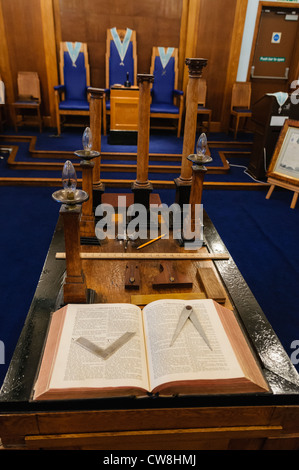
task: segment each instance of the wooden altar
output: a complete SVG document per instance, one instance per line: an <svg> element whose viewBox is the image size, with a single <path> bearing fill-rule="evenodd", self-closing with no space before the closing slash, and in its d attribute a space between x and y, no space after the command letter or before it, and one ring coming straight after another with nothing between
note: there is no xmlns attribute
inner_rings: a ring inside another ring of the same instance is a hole
<svg viewBox="0 0 299 470"><path fill-rule="evenodd" d="M35 402L31 400L33 387L41 358L51 315L62 303L62 290L65 273L65 261L56 257L57 252L64 252L64 236L62 222L59 218L39 282L0 395L0 435L3 445L8 448L31 449L144 449L184 449L188 450L213 449L299 449L299 378L287 355L223 243L209 217L205 213L204 224L204 247L200 249L211 253L228 255L228 259L200 260L174 260L174 266L181 272L191 274L193 281L192 287L160 288L153 289L151 285L160 263L160 259L142 260L140 267L140 289L136 291L126 289L124 284L126 260L82 260L87 286L96 292L95 302L133 302L137 295L175 295L179 292L205 297L207 293L197 275L197 270L202 267L210 267L223 288L225 297L222 301L234 311L259 361L270 388L270 394L181 396L171 397L122 398ZM162 239L142 249L143 253L185 251L175 240ZM122 240L110 240L99 246L81 246L81 251L125 253L125 248ZM127 246L127 252L134 252L134 247L130 241Z"/></svg>

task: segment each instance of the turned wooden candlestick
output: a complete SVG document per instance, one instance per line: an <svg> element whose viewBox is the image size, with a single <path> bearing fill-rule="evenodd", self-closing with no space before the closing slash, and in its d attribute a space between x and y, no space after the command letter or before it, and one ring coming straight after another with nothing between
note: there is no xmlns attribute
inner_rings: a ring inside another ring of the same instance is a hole
<svg viewBox="0 0 299 470"><path fill-rule="evenodd" d="M204 153L190 154L187 158L191 163L192 179L189 201L189 210L188 215L187 232L190 228L190 233L184 233L183 238L183 243L192 240L201 247L203 235L202 232L203 220L200 219L203 213L200 206L202 201L204 179L207 169L203 164L204 163L212 161L211 156Z"/></svg>
<svg viewBox="0 0 299 470"><path fill-rule="evenodd" d="M85 278L82 268L82 263L80 255L80 233L79 226L81 214L81 205L74 206L71 208L65 204L63 204L60 209L60 213L63 219L65 244L66 260L66 277L64 285L64 304L73 303L87 303L87 290Z"/></svg>
<svg viewBox="0 0 299 470"><path fill-rule="evenodd" d="M95 218L93 208L93 171L95 166L95 162L82 160L80 163L80 167L82 168L82 190L89 194L89 199L83 204L82 209L82 213L80 223L80 233L82 237L95 237Z"/></svg>
<svg viewBox="0 0 299 470"><path fill-rule="evenodd" d="M185 62L189 69L189 77L186 96L186 110L182 156L181 165L181 175L175 180L176 188L176 202L181 206L189 202L192 179L192 173L191 164L188 160L187 157L194 152L195 141L196 137L197 114L198 102L198 82L202 75L202 70L207 64L207 59L197 58L187 58Z"/></svg>
<svg viewBox="0 0 299 470"><path fill-rule="evenodd" d="M144 205L148 210L149 206L149 201L150 193L152 190L152 185L148 179L149 149L150 123L150 106L151 98L150 94L151 90L151 84L154 80L154 76L150 74L137 74L137 80L139 87L139 100L138 123L137 157L137 172L136 179L132 185L132 190L134 194L134 203L139 203Z"/></svg>
<svg viewBox="0 0 299 470"><path fill-rule="evenodd" d="M192 165L192 181L189 201L191 213L191 229L194 233L196 222L195 218L196 214L195 211L196 205L200 205L202 201L203 186L204 180L205 175L208 169L204 166Z"/></svg>

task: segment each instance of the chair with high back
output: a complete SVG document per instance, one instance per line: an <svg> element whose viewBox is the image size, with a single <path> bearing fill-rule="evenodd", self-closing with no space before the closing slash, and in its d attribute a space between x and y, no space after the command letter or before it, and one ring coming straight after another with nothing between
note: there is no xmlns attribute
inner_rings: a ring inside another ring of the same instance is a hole
<svg viewBox="0 0 299 470"><path fill-rule="evenodd" d="M180 136L181 131L183 108L183 92L178 89L178 49L176 48L153 47L151 65L151 72L154 76L154 82L152 88L152 100L150 110L150 115L152 119L160 119L175 120L177 125L177 137ZM172 129L172 126L155 125L151 123L151 128L165 128Z"/></svg>
<svg viewBox="0 0 299 470"><path fill-rule="evenodd" d="M38 124L40 132L42 131L42 120L40 108L41 104L41 97L40 82L38 74L35 72L26 72L18 72L17 79L17 92L18 96L16 101L12 103L12 112L15 130L17 133L19 125L27 125Z"/></svg>
<svg viewBox="0 0 299 470"><path fill-rule="evenodd" d="M105 80L106 86L103 107L103 132L106 136L107 126L107 117L110 113L110 88L114 85L124 85L128 77L131 85L136 86L137 84L137 53L136 32L130 28L122 29L118 29L115 27L107 30L106 51L106 76Z"/></svg>
<svg viewBox="0 0 299 470"><path fill-rule="evenodd" d="M183 108L183 92L177 89L178 87L178 49L176 48L153 47L150 72L154 75L154 80L151 93L152 99L150 109L150 115L151 119L160 119L175 120L177 124L177 137L180 136L181 131ZM151 128L174 128L167 126L159 126L151 124Z"/></svg>
<svg viewBox="0 0 299 470"><path fill-rule="evenodd" d="M203 120L206 116L207 121L207 125L206 128L207 134L210 130L210 126L211 120L212 110L206 107L206 106L207 84L206 79L200 78L198 84L198 103L197 116L201 117L200 118L200 122L202 128L203 126Z"/></svg>
<svg viewBox="0 0 299 470"><path fill-rule="evenodd" d="M232 93L230 115L229 130L232 130L234 133L234 139L236 139L239 128L240 120L244 118L245 122L243 128L244 128L248 119L252 116L252 112L250 107L251 101L251 82L234 82L232 89ZM231 125L233 121L235 121L235 126Z"/></svg>
<svg viewBox="0 0 299 470"><path fill-rule="evenodd" d="M89 66L87 44L78 42L60 42L60 62L59 66L60 76L60 85L54 87L55 93L55 101L57 128L58 135L60 135L62 124L69 125L77 125L75 124L67 123L67 116L89 116L90 112L89 110L88 89L90 85L90 70Z"/></svg>

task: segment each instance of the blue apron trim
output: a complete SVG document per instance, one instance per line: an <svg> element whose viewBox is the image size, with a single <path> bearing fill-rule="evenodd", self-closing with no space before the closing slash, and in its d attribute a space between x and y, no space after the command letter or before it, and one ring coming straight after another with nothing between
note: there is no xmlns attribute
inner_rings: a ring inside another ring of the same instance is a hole
<svg viewBox="0 0 299 470"><path fill-rule="evenodd" d="M76 66L76 61L78 57L81 47L81 42L76 42L73 46L73 43L71 42L66 42L66 44L70 58L71 58L72 64L75 68Z"/></svg>
<svg viewBox="0 0 299 470"><path fill-rule="evenodd" d="M120 65L124 65L124 59L126 55L130 40L131 39L132 31L131 29L127 28L125 36L123 41L120 40L118 33L115 27L110 30L116 47L118 51L121 60Z"/></svg>

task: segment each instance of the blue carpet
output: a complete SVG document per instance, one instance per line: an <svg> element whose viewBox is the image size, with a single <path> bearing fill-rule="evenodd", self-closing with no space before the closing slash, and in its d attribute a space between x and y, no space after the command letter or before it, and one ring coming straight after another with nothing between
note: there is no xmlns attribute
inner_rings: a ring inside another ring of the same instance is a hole
<svg viewBox="0 0 299 470"><path fill-rule="evenodd" d="M40 187L10 187L0 186L0 207L2 223L0 234L0 283L1 287L0 306L0 340L4 342L5 348L5 364L0 366L0 383L2 383L4 376L17 342L34 294L58 217L59 205L52 200L51 195L54 188Z"/></svg>
<svg viewBox="0 0 299 470"><path fill-rule="evenodd" d="M288 191L280 190L275 191L269 200L265 199L266 191L204 191L203 201L204 207L209 215L237 265L287 352L290 357L293 351L291 346L292 342L299 339L299 252L298 248L299 210L291 210L290 206L292 194Z"/></svg>
<svg viewBox="0 0 299 470"><path fill-rule="evenodd" d="M35 150L67 151L72 152L82 148L82 134L81 129L67 129L59 137L55 135L55 129L46 130L41 134L34 128L25 128L18 134L11 130L5 131L10 140L5 142L4 146L14 145L18 146L15 162L31 163L35 164L48 162L61 164L61 169L65 160L57 158L44 158L32 157L29 153L29 142L13 141L13 135L36 136ZM163 133L153 130L150 135L149 154L181 154L183 146L183 137L177 138L173 132ZM241 157L231 157L228 161L232 165L228 174L206 174L206 182L243 182L248 183L252 182L252 178L243 171L248 167L249 157L245 154ZM0 160L0 177L48 178L61 178L61 170L43 170L39 166L35 169L16 169L7 165L5 161ZM102 157L101 162L115 165L136 164L136 157L125 161L117 158L117 153L137 153L137 145L109 145L107 136L101 136L101 148L103 153L108 152L116 153L114 159ZM219 154L220 150L235 151L237 147L226 147L220 144L218 148L210 147L212 162L206 165L208 170L210 166L223 168L223 164ZM132 181L136 179L136 170L118 174L114 171L107 171L103 167L101 174L101 179L122 179ZM149 171L149 179L153 181L162 180L172 180L179 176L179 170L175 173L158 173ZM208 141L229 143L233 140L231 135L212 133ZM176 161L160 160L162 161L150 161L150 165L161 165L180 166L180 160ZM249 134L240 134L240 142L251 142L253 137ZM68 158L74 163L78 163L78 159L74 155ZM250 151L250 147L242 145L242 152ZM79 169L77 177L81 176Z"/></svg>

